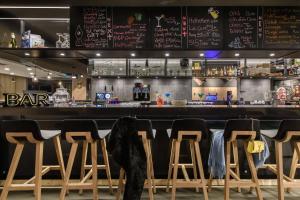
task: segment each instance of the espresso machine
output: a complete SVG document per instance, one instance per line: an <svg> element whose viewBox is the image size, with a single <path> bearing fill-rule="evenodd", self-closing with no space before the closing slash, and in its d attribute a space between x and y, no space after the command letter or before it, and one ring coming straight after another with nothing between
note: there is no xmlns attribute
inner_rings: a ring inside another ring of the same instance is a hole
<svg viewBox="0 0 300 200"><path fill-rule="evenodd" d="M133 89L133 100L136 101L150 101L150 85L145 85L147 84L143 85L142 83L135 83L135 85Z"/></svg>

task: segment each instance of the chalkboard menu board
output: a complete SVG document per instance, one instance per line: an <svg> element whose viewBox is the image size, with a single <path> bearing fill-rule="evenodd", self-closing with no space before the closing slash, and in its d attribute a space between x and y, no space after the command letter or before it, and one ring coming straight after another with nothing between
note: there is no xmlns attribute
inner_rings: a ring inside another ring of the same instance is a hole
<svg viewBox="0 0 300 200"><path fill-rule="evenodd" d="M203 50L208 49L257 49L261 48L280 49L300 49L300 7L208 7L147 7L143 8L139 7L72 7L70 13L70 38L71 48L104 49L189 49L195 50L199 49Z"/></svg>
<svg viewBox="0 0 300 200"><path fill-rule="evenodd" d="M121 8L114 8L113 11L113 48L120 49L139 49L146 48L146 38L148 22L148 17L146 14L145 9L141 8L134 7L130 8L125 8L119 7Z"/></svg>
<svg viewBox="0 0 300 200"><path fill-rule="evenodd" d="M249 49L258 48L258 35L257 31L258 15L258 7L227 7L224 11L224 48L237 49Z"/></svg>
<svg viewBox="0 0 300 200"><path fill-rule="evenodd" d="M291 49L300 48L300 7L263 7L263 28L264 26L263 35L263 48L270 48Z"/></svg>
<svg viewBox="0 0 300 200"><path fill-rule="evenodd" d="M111 10L110 8L102 7L82 7L84 8L76 7L71 8L71 16L77 16L72 19L71 28L71 46L77 48L108 48L109 44L112 39L111 20L110 12Z"/></svg>
<svg viewBox="0 0 300 200"><path fill-rule="evenodd" d="M223 25L222 23L223 13L220 7L187 7L188 19L188 39L187 43L189 49L219 49L223 48Z"/></svg>
<svg viewBox="0 0 300 200"><path fill-rule="evenodd" d="M149 30L150 48L159 49L179 49L183 47L182 36L182 12L181 7L158 7L149 9L150 25Z"/></svg>

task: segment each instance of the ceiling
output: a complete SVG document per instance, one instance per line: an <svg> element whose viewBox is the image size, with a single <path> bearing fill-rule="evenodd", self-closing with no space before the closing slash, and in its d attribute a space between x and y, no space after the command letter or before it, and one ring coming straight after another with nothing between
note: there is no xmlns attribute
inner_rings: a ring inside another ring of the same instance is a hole
<svg viewBox="0 0 300 200"><path fill-rule="evenodd" d="M300 0L238 0L240 1L232 0L125 0L66 0L32 0L28 1L20 0L1 0L0 5L8 5L39 6L40 5L57 6L85 5L110 6L235 6L239 5L244 6L287 6L287 5L300 6Z"/></svg>
<svg viewBox="0 0 300 200"><path fill-rule="evenodd" d="M50 79L64 79L65 75L56 71L54 71L37 66L30 62L22 59L21 63L8 60L0 58L0 74L5 74L13 76L17 76L29 78L33 78L34 74L39 79L44 79L44 80L48 79L48 75Z"/></svg>

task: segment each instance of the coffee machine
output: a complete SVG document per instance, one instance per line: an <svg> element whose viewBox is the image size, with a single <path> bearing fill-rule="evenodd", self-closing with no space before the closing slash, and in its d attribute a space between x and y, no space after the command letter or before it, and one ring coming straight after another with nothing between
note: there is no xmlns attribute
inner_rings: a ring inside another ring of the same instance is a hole
<svg viewBox="0 0 300 200"><path fill-rule="evenodd" d="M145 85L147 84L143 85L142 83L135 83L135 85L133 89L133 100L136 101L150 101L150 85Z"/></svg>

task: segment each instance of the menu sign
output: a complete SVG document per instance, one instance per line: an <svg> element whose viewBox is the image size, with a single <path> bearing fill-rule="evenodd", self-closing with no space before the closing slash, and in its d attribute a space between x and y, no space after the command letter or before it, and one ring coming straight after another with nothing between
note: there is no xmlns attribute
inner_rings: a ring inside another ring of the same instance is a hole
<svg viewBox="0 0 300 200"><path fill-rule="evenodd" d="M76 19L80 20L75 23L71 24L71 42L73 42L71 46L85 48L109 48L109 41L112 40L111 18L108 14L108 9L105 7L90 7L80 8L74 7L76 8L72 8L71 13L81 16L76 18Z"/></svg>
<svg viewBox="0 0 300 200"><path fill-rule="evenodd" d="M188 19L188 39L187 43L189 49L219 49L223 48L223 42L222 15L223 13L219 7L187 7Z"/></svg>
<svg viewBox="0 0 300 200"><path fill-rule="evenodd" d="M300 48L300 7L263 7L263 48L279 48L284 49L282 48L291 49Z"/></svg>
<svg viewBox="0 0 300 200"><path fill-rule="evenodd" d="M168 7L160 8L156 7L149 10L150 18L150 28L149 32L150 40L150 48L159 49L178 49L182 48L182 14L181 7Z"/></svg>
<svg viewBox="0 0 300 200"><path fill-rule="evenodd" d="M257 7L228 7L224 13L225 18L224 27L224 36L225 48L240 49L249 49L258 48L258 35L257 30L258 16Z"/></svg>
<svg viewBox="0 0 300 200"><path fill-rule="evenodd" d="M139 49L146 48L146 36L147 32L148 20L144 9L140 8L123 8L114 8L113 11L113 48L120 49Z"/></svg>

